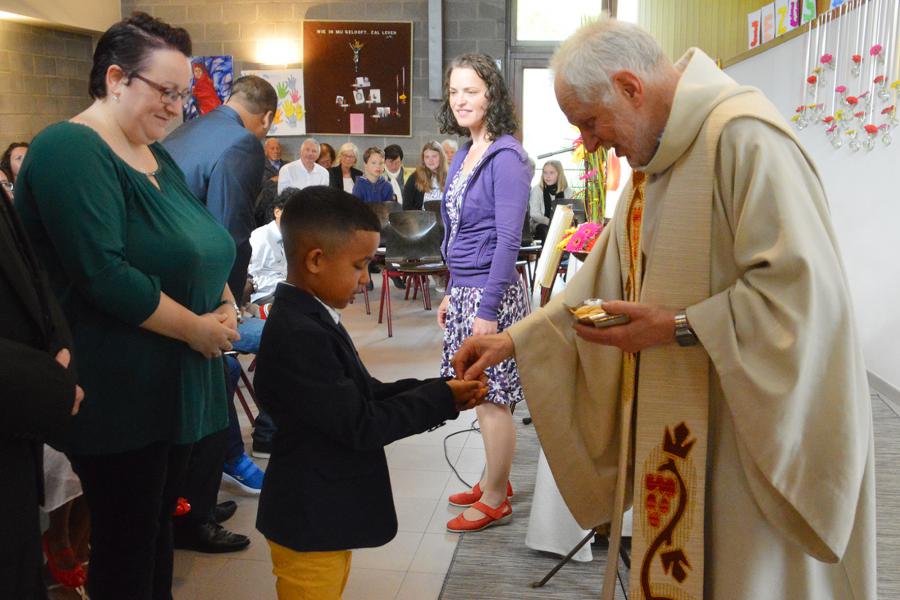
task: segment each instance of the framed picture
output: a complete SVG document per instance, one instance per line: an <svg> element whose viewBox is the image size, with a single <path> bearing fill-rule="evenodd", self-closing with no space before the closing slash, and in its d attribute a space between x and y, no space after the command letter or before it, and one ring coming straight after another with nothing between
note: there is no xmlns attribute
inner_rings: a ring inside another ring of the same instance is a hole
<svg viewBox="0 0 900 600"><path fill-rule="evenodd" d="M318 134L344 134L386 136L411 136L411 114L412 22L369 22L308 20L303 22L303 74L306 81L307 131ZM346 110L346 105L336 102L337 97L348 98L353 95L352 105L363 113L354 113ZM391 110L378 112L375 105Z"/></svg>
<svg viewBox="0 0 900 600"><path fill-rule="evenodd" d="M191 62L192 73L191 90L192 94L183 108L183 117L184 121L198 117L213 110L230 97L233 81L233 62L231 56L210 56L208 57L192 57Z"/></svg>
<svg viewBox="0 0 900 600"><path fill-rule="evenodd" d="M306 134L306 112L304 108L304 98L303 73L302 69L288 69L286 70L246 70L241 73L247 75L251 74L259 76L269 82L275 88L278 99L277 107L269 133L272 136L294 136Z"/></svg>

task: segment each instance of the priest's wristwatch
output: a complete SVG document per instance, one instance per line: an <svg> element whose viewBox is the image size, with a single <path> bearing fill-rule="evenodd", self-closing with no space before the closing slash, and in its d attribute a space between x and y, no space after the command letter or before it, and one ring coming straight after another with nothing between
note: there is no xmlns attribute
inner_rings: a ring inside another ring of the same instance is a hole
<svg viewBox="0 0 900 600"><path fill-rule="evenodd" d="M675 316L675 338L678 344L683 347L693 346L697 344L699 340L696 334L690 325L686 314L686 310L682 309L677 312Z"/></svg>

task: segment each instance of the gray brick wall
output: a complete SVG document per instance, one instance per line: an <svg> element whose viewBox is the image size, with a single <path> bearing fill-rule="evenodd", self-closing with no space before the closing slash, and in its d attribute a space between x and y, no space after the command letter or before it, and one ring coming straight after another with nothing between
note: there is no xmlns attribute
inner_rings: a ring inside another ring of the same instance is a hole
<svg viewBox="0 0 900 600"><path fill-rule="evenodd" d="M0 153L13 141L29 141L47 125L67 119L85 109L90 103L87 89L93 48L91 36L0 21Z"/></svg>
<svg viewBox="0 0 900 600"><path fill-rule="evenodd" d="M440 103L427 99L427 0L404 1L390 0L323 0L319 2L275 2L231 1L199 3L195 0L122 0L122 14L128 15L135 10L142 10L175 24L185 27L191 33L196 55L232 54L237 72L243 67L260 68L253 62L257 40L273 37L299 38L301 34L301 20L307 19L411 20L414 28L412 116L412 138L400 137L316 136L336 147L349 140L362 149L369 146L396 143L403 147L406 165L415 165L422 145L430 139L442 139L447 136L440 135L433 117ZM505 58L506 0L444 0L444 53L445 63L455 55L475 50L489 53L496 58ZM280 138L289 158L296 158L301 138Z"/></svg>

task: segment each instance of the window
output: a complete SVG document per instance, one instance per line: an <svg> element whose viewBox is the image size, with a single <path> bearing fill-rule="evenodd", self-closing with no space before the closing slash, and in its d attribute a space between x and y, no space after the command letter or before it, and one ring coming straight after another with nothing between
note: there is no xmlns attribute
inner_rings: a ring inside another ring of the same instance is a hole
<svg viewBox="0 0 900 600"><path fill-rule="evenodd" d="M605 3L597 0L515 0L515 42L558 42L566 39L586 20L600 16Z"/></svg>

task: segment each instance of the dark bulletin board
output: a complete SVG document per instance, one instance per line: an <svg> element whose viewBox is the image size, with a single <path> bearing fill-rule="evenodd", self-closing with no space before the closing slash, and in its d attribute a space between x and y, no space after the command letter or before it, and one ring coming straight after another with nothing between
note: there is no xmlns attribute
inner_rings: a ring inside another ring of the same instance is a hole
<svg viewBox="0 0 900 600"><path fill-rule="evenodd" d="M390 136L411 136L411 114L412 22L314 21L306 20L303 24L303 67L306 98L306 126L309 133Z"/></svg>

